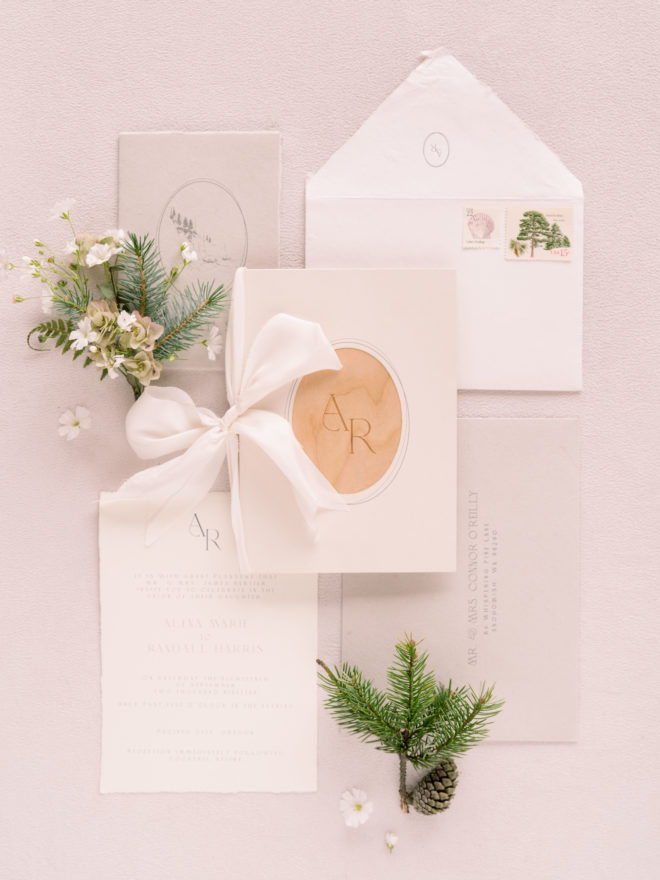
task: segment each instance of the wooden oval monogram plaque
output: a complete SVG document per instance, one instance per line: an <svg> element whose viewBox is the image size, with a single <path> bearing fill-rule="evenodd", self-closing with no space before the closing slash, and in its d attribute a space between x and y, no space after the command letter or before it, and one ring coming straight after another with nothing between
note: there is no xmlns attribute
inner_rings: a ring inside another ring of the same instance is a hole
<svg viewBox="0 0 660 880"><path fill-rule="evenodd" d="M299 384L294 395L291 420L294 432L305 452L339 493L356 494L372 487L385 476L397 456L402 432L402 405L395 382L386 367L377 357L359 348L341 347L336 352L342 364L341 371L322 371L305 376Z"/></svg>

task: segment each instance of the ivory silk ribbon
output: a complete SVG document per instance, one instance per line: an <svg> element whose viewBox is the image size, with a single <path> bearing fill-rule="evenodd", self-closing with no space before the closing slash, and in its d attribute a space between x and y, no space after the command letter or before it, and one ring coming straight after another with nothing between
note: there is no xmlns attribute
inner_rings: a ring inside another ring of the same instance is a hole
<svg viewBox="0 0 660 880"><path fill-rule="evenodd" d="M291 484L304 520L315 537L314 518L319 509L346 510L347 504L305 454L286 418L255 405L272 392L311 372L341 369L341 362L318 324L284 314L275 315L260 329L244 359L244 313L243 270L239 268L235 278L226 344L226 378L228 409L221 418L207 408L198 407L184 391L175 387L148 387L129 410L126 420L127 441L140 458L151 459L180 452L176 458L138 472L123 483L115 496L119 498L146 498L154 504L155 510L147 525L146 544L152 544L185 512L191 513L211 488L223 463L227 459L231 496L231 518L241 572L249 570L240 497L239 437L246 437L259 446Z"/></svg>

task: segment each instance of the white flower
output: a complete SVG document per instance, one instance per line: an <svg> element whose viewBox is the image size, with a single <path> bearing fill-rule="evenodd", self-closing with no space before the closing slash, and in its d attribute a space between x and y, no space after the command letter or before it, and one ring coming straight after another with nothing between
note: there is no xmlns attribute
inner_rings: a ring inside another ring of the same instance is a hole
<svg viewBox="0 0 660 880"><path fill-rule="evenodd" d="M349 827L357 828L368 820L373 810L373 803L367 800L367 795L364 791L354 788L343 792L340 799L340 810L343 815L345 823Z"/></svg>
<svg viewBox="0 0 660 880"><path fill-rule="evenodd" d="M184 265L197 260L198 258L197 253L193 250L188 242L185 242L181 247L181 252L184 264Z"/></svg>
<svg viewBox="0 0 660 880"><path fill-rule="evenodd" d="M75 204L75 199L67 199L55 204L51 210L51 214L48 220L65 219L69 219L69 213Z"/></svg>
<svg viewBox="0 0 660 880"><path fill-rule="evenodd" d="M385 844L391 854L398 841L398 837L395 833L391 832L386 832L385 837Z"/></svg>
<svg viewBox="0 0 660 880"><path fill-rule="evenodd" d="M69 440L75 439L79 434L81 429L90 429L92 422L89 411L85 407L79 406L75 406L75 412L67 410L60 416L59 420L60 426L58 430L59 435Z"/></svg>
<svg viewBox="0 0 660 880"><path fill-rule="evenodd" d="M132 314L124 310L119 312L117 319L117 324L120 330L124 331L129 329L136 321L136 317Z"/></svg>
<svg viewBox="0 0 660 880"><path fill-rule="evenodd" d="M78 329L71 332L68 338L73 341L73 350L82 350L98 338L98 333L92 329L91 318L85 317L78 322Z"/></svg>
<svg viewBox="0 0 660 880"><path fill-rule="evenodd" d="M103 238L111 238L119 245L123 243L126 239L126 232L122 229L109 229L104 232Z"/></svg>
<svg viewBox="0 0 660 880"><path fill-rule="evenodd" d="M98 359L96 359L96 367L100 370L107 370L108 375L112 379L118 378L120 374L117 368L125 361L125 355L113 355L107 351L102 350ZM91 346L90 351L96 350L96 346Z"/></svg>
<svg viewBox="0 0 660 880"><path fill-rule="evenodd" d="M120 374L117 368L122 364L125 359L125 355L115 355L111 360L107 368L108 370L108 374L111 379L116 379Z"/></svg>
<svg viewBox="0 0 660 880"><path fill-rule="evenodd" d="M24 271L29 274L30 277L40 277L40 265L39 261L35 259L25 255L22 259L24 264L26 268Z"/></svg>
<svg viewBox="0 0 660 880"><path fill-rule="evenodd" d="M223 344L220 338L220 331L217 326L213 326L210 330L207 340L205 342L207 349L208 359L214 362L222 350Z"/></svg>
<svg viewBox="0 0 660 880"><path fill-rule="evenodd" d="M86 258L86 263L88 267L104 264L113 256L120 253L121 249L107 244L97 243L90 248Z"/></svg>
<svg viewBox="0 0 660 880"><path fill-rule="evenodd" d="M79 246L76 240L72 240L65 245L64 252L65 255L72 255L77 253Z"/></svg>

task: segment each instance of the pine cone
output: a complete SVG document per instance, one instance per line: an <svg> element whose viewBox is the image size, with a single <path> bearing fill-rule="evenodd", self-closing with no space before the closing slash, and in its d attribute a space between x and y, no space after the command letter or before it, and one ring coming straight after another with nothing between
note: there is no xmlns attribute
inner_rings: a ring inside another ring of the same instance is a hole
<svg viewBox="0 0 660 880"><path fill-rule="evenodd" d="M446 810L449 806L455 791L458 779L458 770L454 761L449 758L443 760L420 780L414 788L412 794L412 806L417 812L427 815L432 815Z"/></svg>

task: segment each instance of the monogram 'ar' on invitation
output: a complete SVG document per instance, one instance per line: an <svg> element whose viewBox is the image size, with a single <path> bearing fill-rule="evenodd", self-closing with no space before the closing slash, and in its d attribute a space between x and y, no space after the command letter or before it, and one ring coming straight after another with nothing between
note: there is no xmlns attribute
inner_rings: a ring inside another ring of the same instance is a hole
<svg viewBox="0 0 660 880"><path fill-rule="evenodd" d="M106 492L101 496L99 536L102 625L102 691L103 713L101 792L212 791L314 791L316 787L316 673L317 587L315 575L239 575L230 524L229 495L214 492L151 547L145 547L144 532L148 510L146 501L120 500Z"/></svg>
<svg viewBox="0 0 660 880"><path fill-rule="evenodd" d="M390 661L390 647L405 630L421 640L442 679L479 688L480 682L496 683L496 694L507 702L491 728L494 741L573 741L577 735L577 682L579 548L578 423L571 419L459 419L458 570L452 575L353 575L344 577L343 626L343 659L367 672L383 670Z"/></svg>
<svg viewBox="0 0 660 880"><path fill-rule="evenodd" d="M245 352L266 321L280 312L319 323L336 352L343 368L310 374L272 394L258 405L286 417L308 457L347 502L347 511L322 511L318 517L319 540L314 541L304 527L289 484L265 454L247 438L240 438L240 485L247 547L252 567L260 571L368 572L389 571L454 571L456 560L456 316L454 271L433 269L363 270L259 270L241 269L245 306Z"/></svg>

